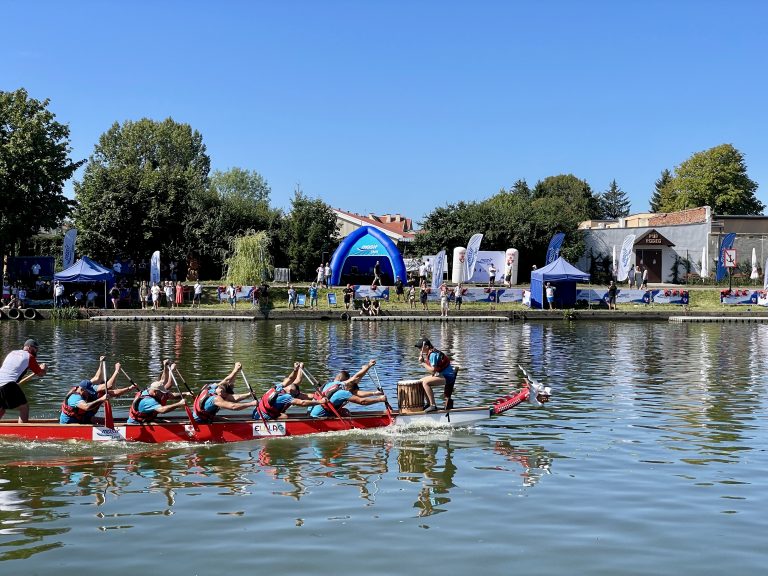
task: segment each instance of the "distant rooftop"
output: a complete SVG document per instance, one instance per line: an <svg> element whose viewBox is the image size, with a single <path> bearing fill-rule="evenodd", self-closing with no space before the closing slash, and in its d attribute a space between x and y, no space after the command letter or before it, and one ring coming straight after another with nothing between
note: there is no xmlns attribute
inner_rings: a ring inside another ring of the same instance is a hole
<svg viewBox="0 0 768 576"><path fill-rule="evenodd" d="M389 236L401 241L407 242L412 241L415 237L416 233L413 229L413 222L411 218L407 218L398 213L378 215L371 213L367 215L362 215L335 208L334 210L340 219L356 226L373 226L383 231Z"/></svg>

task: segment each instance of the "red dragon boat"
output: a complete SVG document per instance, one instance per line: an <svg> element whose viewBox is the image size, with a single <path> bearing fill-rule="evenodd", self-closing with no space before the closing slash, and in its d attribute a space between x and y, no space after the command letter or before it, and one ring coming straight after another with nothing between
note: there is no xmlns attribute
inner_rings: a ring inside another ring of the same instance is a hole
<svg viewBox="0 0 768 576"><path fill-rule="evenodd" d="M397 428L431 426L463 427L467 426L503 413L526 401L538 406L547 401L552 391L532 378L527 377L523 388L514 394L499 399L489 406L481 406L440 410L433 412L404 413L397 411L369 411L352 413L344 417L313 418L303 414L288 414L286 418L270 421L253 420L244 416L224 416L209 424L195 423L185 416L166 418L147 424L130 424L116 419L111 427L102 425L60 424L57 419L32 419L28 423L6 422L0 421L0 437L15 437L28 440L59 441L71 440L88 441L124 441L150 443L182 442L221 443L235 442L274 437L295 436L360 429L372 429L392 426Z"/></svg>

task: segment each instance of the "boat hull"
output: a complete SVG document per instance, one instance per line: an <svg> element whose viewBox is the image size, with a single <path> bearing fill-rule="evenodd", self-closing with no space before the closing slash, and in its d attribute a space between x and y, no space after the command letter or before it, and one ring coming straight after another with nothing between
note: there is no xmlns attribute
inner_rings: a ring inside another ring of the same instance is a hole
<svg viewBox="0 0 768 576"><path fill-rule="evenodd" d="M344 431L354 429L373 429L391 426L399 428L425 426L466 426L490 417L489 407L455 409L449 412L440 411L431 413L401 414L393 412L392 419L384 412L357 414L342 419L330 418L319 419L293 416L275 421L255 421L243 418L223 418L211 424L197 424L193 426L187 419L175 418L144 425L116 422L114 429L95 425L60 424L53 420L33 420L28 423L0 422L0 437L14 437L32 440L65 441L69 440L88 441L123 441L149 443L190 442L227 443L274 437L295 436Z"/></svg>

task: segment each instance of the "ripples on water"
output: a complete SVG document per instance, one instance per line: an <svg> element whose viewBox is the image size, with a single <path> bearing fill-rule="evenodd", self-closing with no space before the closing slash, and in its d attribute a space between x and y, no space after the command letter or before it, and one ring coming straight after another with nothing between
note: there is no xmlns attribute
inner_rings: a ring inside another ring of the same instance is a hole
<svg viewBox="0 0 768 576"><path fill-rule="evenodd" d="M556 389L554 399L543 411L524 406L473 430L423 430L415 432L353 431L323 437L274 439L222 446L40 443L0 440L0 560L11 573L33 573L65 565L81 574L156 570L160 560L169 574L208 574L228 570L270 569L285 574L304 574L331 560L337 573L445 572L462 573L480 569L489 572L623 574L758 572L766 562L761 536L765 531L765 408L767 327L743 325L670 325L662 323L446 324L383 324L319 322L188 324L0 323L3 354L22 341L33 326L51 375L27 386L35 415L54 415L68 386L93 373L100 352L119 359L134 379L149 382L165 357L176 358L189 383L217 380L240 360L254 388L264 389L282 377L293 360L302 360L322 380L343 367L354 369L373 356L392 399L397 380L417 375L415 340L424 334L463 365L457 400L464 404L486 402L509 391L520 362ZM108 561L94 563L89 555L95 548L108 550Z"/></svg>

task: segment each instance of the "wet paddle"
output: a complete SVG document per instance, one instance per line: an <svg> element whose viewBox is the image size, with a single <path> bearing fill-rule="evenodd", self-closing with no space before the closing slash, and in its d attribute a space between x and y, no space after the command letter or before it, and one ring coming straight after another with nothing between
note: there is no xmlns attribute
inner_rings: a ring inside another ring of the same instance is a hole
<svg viewBox="0 0 768 576"><path fill-rule="evenodd" d="M393 421L392 410L390 405L386 394L384 391L375 365L374 364L373 369L375 375L375 379L369 370L368 374L373 382L378 392L382 394L385 398L385 406L386 410L390 423Z"/></svg>
<svg viewBox="0 0 768 576"><path fill-rule="evenodd" d="M169 369L169 374L174 384L176 389L180 396L182 401L184 404L184 408L190 422L194 430L199 430L199 427L197 423L194 419L191 409L190 409L174 375L172 370Z"/></svg>
<svg viewBox="0 0 768 576"><path fill-rule="evenodd" d="M102 377L104 380L105 384L104 419L104 423L106 427L114 430L114 422L112 409L110 400L109 399L109 380L107 377L106 363L105 359L102 363Z"/></svg>
<svg viewBox="0 0 768 576"><path fill-rule="evenodd" d="M315 388L318 400L324 398L318 381L303 367L301 369L302 372L313 386ZM329 407L333 413L345 426L348 429L353 425L345 420L332 402L328 398L327 401L322 408Z"/></svg>

